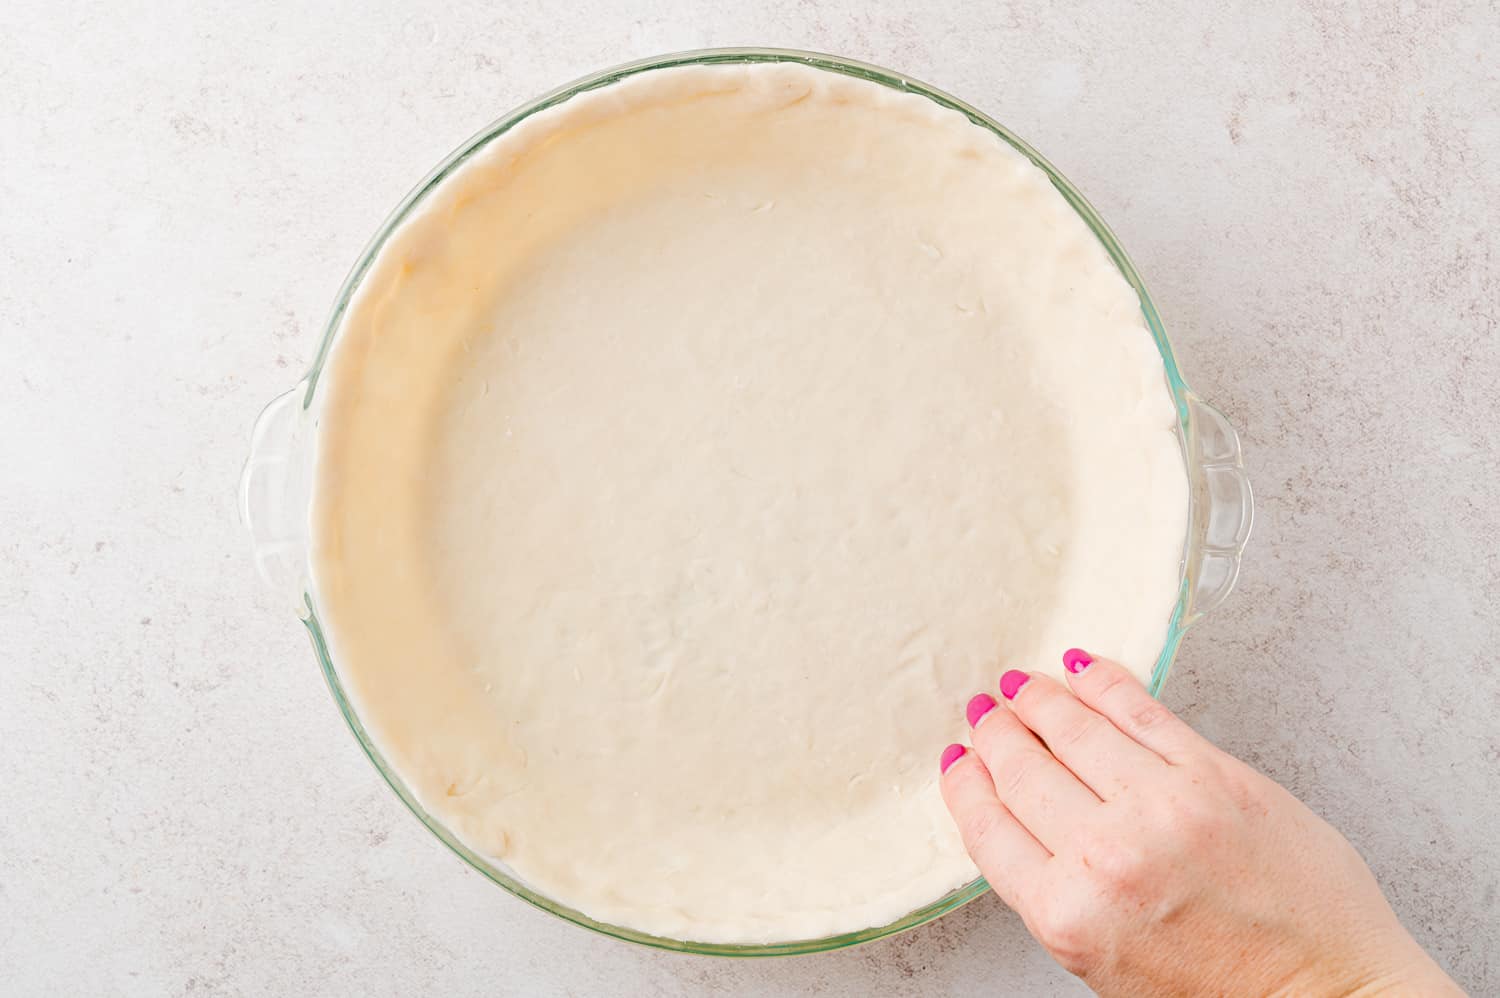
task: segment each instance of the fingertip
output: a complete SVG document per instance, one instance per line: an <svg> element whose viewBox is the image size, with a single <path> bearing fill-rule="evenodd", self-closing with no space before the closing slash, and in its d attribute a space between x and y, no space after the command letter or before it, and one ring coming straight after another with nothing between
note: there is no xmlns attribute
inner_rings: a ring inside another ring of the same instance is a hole
<svg viewBox="0 0 1500 998"><path fill-rule="evenodd" d="M1022 688L1031 678L1030 674L1024 671L1012 669L1007 671L1002 675L999 685L1000 691L1007 701L1014 700Z"/></svg>
<svg viewBox="0 0 1500 998"><path fill-rule="evenodd" d="M966 707L966 718L971 728L977 728L979 724L997 705L995 699L987 693L979 693L970 699Z"/></svg>
<svg viewBox="0 0 1500 998"><path fill-rule="evenodd" d="M1138 687L1144 691L1145 687L1132 671L1113 659L1096 655L1079 648L1071 648L1063 653L1062 661L1067 680L1074 688L1102 688L1113 687L1118 681Z"/></svg>
<svg viewBox="0 0 1500 998"><path fill-rule="evenodd" d="M1063 653L1062 660L1065 671L1070 675L1077 675L1093 664L1094 658L1087 651L1077 648L1070 648Z"/></svg>

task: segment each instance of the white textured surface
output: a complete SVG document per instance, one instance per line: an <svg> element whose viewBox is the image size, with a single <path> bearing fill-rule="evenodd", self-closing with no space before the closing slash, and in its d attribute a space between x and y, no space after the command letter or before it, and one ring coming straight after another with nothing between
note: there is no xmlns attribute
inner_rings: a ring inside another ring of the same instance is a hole
<svg viewBox="0 0 1500 998"><path fill-rule="evenodd" d="M1500 990L1500 776L1500 433L1498 21L1488 4L1366 4L1363 14L1311 3L1220 13L1163 3L1108 17L1024 4L606 4L561 10L535 3L379 9L285 4L10 4L0 7L0 816L0 994L911 994L1068 993L1075 988L991 899L892 941L801 960L725 963L661 954L592 936L527 908L467 870L420 827L381 784L336 716L299 628L258 588L235 520L232 493L254 412L309 362L332 293L381 216L442 154L503 110L551 85L628 57L708 44L761 43L822 48L899 67L988 109L1048 154L1101 208L1147 278L1195 386L1241 427L1261 512L1239 593L1188 640L1165 699L1212 737L1282 780L1354 839L1418 938L1475 994Z"/></svg>

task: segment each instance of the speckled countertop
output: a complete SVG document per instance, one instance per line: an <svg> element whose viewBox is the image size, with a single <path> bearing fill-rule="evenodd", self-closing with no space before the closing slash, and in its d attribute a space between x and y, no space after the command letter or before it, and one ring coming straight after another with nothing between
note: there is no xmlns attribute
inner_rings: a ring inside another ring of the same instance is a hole
<svg viewBox="0 0 1500 998"><path fill-rule="evenodd" d="M892 941L806 959L727 963L662 954L587 934L524 906L464 867L403 811L340 723L299 627L258 585L234 514L234 486L256 409L299 377L342 276L387 210L449 149L521 99L593 69L653 52L748 42L829 50L897 67L985 107L1050 156L1110 220L1150 285L1193 384L1240 427L1260 509L1239 592L1188 639L1165 699L1204 732L1286 783L1355 841L1416 936L1475 994L1500 992L1500 411L1500 81L1500 19L1488 4L1255 4L1237 12L1158 2L1083 17L1072 6L997 2L540 4L21 3L0 6L0 842L0 994L969 995L1076 991L992 898Z"/></svg>

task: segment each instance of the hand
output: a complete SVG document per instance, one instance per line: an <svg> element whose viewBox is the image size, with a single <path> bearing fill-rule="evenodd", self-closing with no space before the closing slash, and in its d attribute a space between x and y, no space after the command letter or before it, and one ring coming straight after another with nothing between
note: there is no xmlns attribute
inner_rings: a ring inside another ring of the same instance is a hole
<svg viewBox="0 0 1500 998"><path fill-rule="evenodd" d="M1073 693L1047 676L1010 671L1000 681L1004 704L983 693L968 704L973 749L953 745L943 754L942 792L972 857L991 885L1060 964L1105 995L1462 994L1402 928L1368 868L1348 842L1281 787L1209 743L1158 702L1122 666L1073 650L1063 657Z"/></svg>

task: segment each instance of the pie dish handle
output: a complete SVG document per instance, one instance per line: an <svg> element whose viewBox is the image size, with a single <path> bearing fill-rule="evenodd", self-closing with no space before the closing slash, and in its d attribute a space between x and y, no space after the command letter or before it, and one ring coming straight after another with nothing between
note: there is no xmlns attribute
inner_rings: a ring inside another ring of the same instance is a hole
<svg viewBox="0 0 1500 998"><path fill-rule="evenodd" d="M307 443L310 437L308 412L303 404L307 386L303 383L275 398L264 408L254 423L249 457L244 465L239 484L239 516L251 539L254 562L258 574L272 591L285 598L293 608L305 614L303 595L307 574L307 524L310 477Z"/></svg>
<svg viewBox="0 0 1500 998"><path fill-rule="evenodd" d="M1190 482L1190 531L1184 559L1184 575L1187 593L1182 626L1187 628L1224 602L1234 587L1253 522L1253 497L1238 436L1222 412L1195 395L1188 395L1187 445Z"/></svg>

